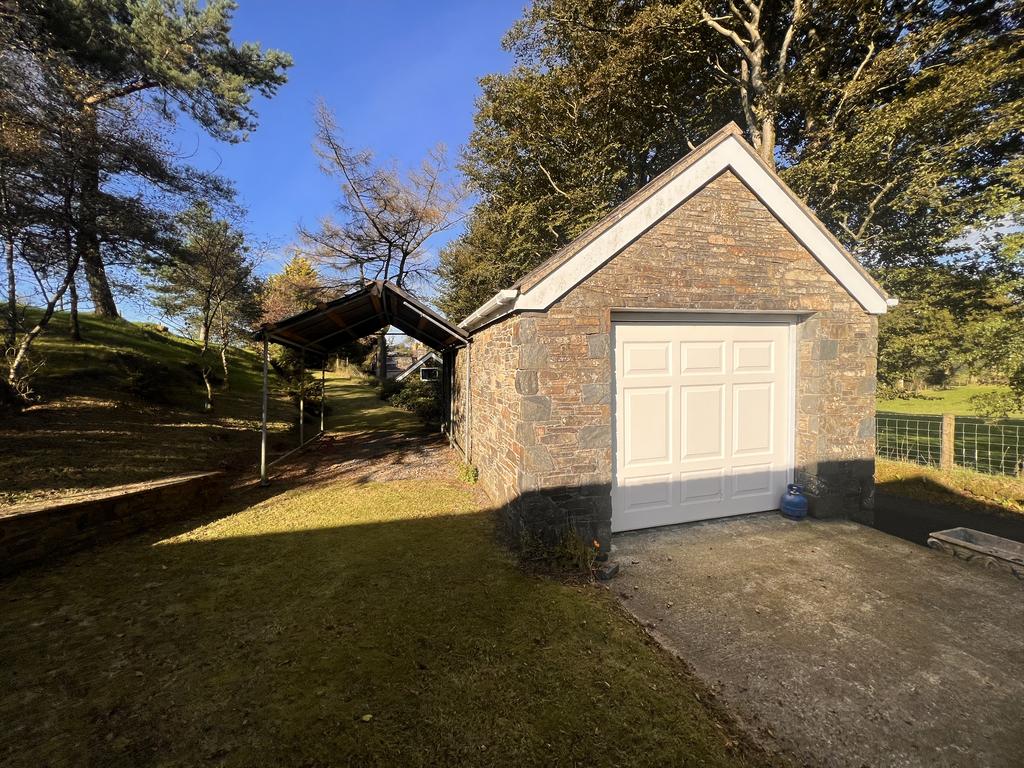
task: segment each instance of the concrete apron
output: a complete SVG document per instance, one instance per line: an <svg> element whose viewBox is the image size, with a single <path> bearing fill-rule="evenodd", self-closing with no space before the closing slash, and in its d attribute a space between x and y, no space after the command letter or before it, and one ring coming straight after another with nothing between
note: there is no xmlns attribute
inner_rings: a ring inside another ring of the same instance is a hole
<svg viewBox="0 0 1024 768"><path fill-rule="evenodd" d="M807 520L796 524L775 512L615 535L612 555L621 565L621 575L610 584L624 606L668 649L689 664L756 738L806 764L826 766L1020 766L1024 752L1024 583L851 522Z"/></svg>

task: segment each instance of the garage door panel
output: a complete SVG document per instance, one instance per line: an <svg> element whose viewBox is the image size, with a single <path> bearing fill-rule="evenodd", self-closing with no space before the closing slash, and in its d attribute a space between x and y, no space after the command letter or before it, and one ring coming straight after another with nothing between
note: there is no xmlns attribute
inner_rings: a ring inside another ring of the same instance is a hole
<svg viewBox="0 0 1024 768"><path fill-rule="evenodd" d="M696 375L719 374L724 372L725 356L725 343L721 341L693 341L681 343L680 355L681 365L680 374L685 375Z"/></svg>
<svg viewBox="0 0 1024 768"><path fill-rule="evenodd" d="M719 469L711 471L707 470L681 473L681 497L680 501L683 506L690 506L712 502L721 502L725 497L725 476L723 470Z"/></svg>
<svg viewBox="0 0 1024 768"><path fill-rule="evenodd" d="M733 371L738 374L761 373L773 373L775 368L775 343L770 340L733 341Z"/></svg>
<svg viewBox="0 0 1024 768"><path fill-rule="evenodd" d="M616 433L612 531L618 531L775 509L788 475L792 415L789 401L791 346L788 326L782 323L681 321L673 323L615 323L615 397L613 409Z"/></svg>
<svg viewBox="0 0 1024 768"><path fill-rule="evenodd" d="M775 422L775 384L767 381L749 384L734 384L732 419L733 425L732 456L739 457L772 453L774 448L773 441Z"/></svg>
<svg viewBox="0 0 1024 768"><path fill-rule="evenodd" d="M625 511L629 512L646 511L654 511L662 509L671 509L676 503L676 495L673 491L673 482L671 474L662 474L632 478L620 488L619 494Z"/></svg>
<svg viewBox="0 0 1024 768"><path fill-rule="evenodd" d="M672 461L672 432L673 424L671 395L672 391L669 386L626 389L623 396L623 404L625 435L625 467L648 466L653 463L668 463Z"/></svg>
<svg viewBox="0 0 1024 768"><path fill-rule="evenodd" d="M663 375L669 375L672 371L672 345L668 342L651 342L625 341L623 347L623 375L627 377L637 377Z"/></svg>
<svg viewBox="0 0 1024 768"><path fill-rule="evenodd" d="M680 412L687 415L682 424L682 447L681 458L683 462L723 457L725 413L725 389L723 385L685 386L680 389Z"/></svg>
<svg viewBox="0 0 1024 768"><path fill-rule="evenodd" d="M732 473L732 498L740 498L763 495L773 492L775 483L774 468L772 464L752 464L740 466L734 466Z"/></svg>

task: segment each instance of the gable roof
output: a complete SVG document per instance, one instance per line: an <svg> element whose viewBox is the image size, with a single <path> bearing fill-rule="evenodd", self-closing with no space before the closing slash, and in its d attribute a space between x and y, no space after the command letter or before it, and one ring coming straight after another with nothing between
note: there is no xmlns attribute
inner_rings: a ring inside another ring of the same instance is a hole
<svg viewBox="0 0 1024 768"><path fill-rule="evenodd" d="M895 303L854 258L743 138L741 129L734 123L730 123L652 181L510 288L501 291L459 323L462 328L472 329L510 312L545 310L660 220L726 170L733 172L865 310L872 314L882 314Z"/></svg>
<svg viewBox="0 0 1024 768"><path fill-rule="evenodd" d="M418 370L429 362L433 362L438 366L442 365L442 361L439 355L433 351L429 351L414 362L405 370L396 376L396 381L401 381L414 372Z"/></svg>
<svg viewBox="0 0 1024 768"><path fill-rule="evenodd" d="M368 282L340 298L276 322L265 324L253 336L257 339L263 339L296 349L305 349L317 354L328 354L343 344L366 336L393 325L407 335L439 350L465 344L468 336L465 330L455 326L393 283L378 280Z"/></svg>

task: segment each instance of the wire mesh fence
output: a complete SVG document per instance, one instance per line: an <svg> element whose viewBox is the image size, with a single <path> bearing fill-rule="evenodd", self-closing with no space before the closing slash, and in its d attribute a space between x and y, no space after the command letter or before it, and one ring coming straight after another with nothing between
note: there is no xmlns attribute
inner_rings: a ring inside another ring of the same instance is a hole
<svg viewBox="0 0 1024 768"><path fill-rule="evenodd" d="M989 474L1024 475L1024 425L1014 424L1000 424L965 421L957 419L954 430L954 461L958 465Z"/></svg>
<svg viewBox="0 0 1024 768"><path fill-rule="evenodd" d="M989 422L969 417L957 417L953 423L953 428L944 434L948 445L944 446L943 416L878 413L876 417L876 452L879 457L937 467L942 466L945 455L945 466L955 465L989 474L1024 476L1024 422Z"/></svg>
<svg viewBox="0 0 1024 768"><path fill-rule="evenodd" d="M914 417L895 414L880 414L876 414L876 452L879 457L900 461L911 462L928 466L939 466L941 453L941 440L942 428L941 417Z"/></svg>

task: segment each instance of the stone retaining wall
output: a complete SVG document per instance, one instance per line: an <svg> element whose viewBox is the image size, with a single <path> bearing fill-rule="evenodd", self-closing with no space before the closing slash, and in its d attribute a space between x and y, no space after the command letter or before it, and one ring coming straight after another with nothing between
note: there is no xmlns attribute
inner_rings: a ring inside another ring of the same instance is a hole
<svg viewBox="0 0 1024 768"><path fill-rule="evenodd" d="M111 541L166 522L185 519L211 511L223 498L227 485L223 472L212 472L179 476L156 481L134 484L58 500L19 505L0 512L0 577L26 567L100 543Z"/></svg>

